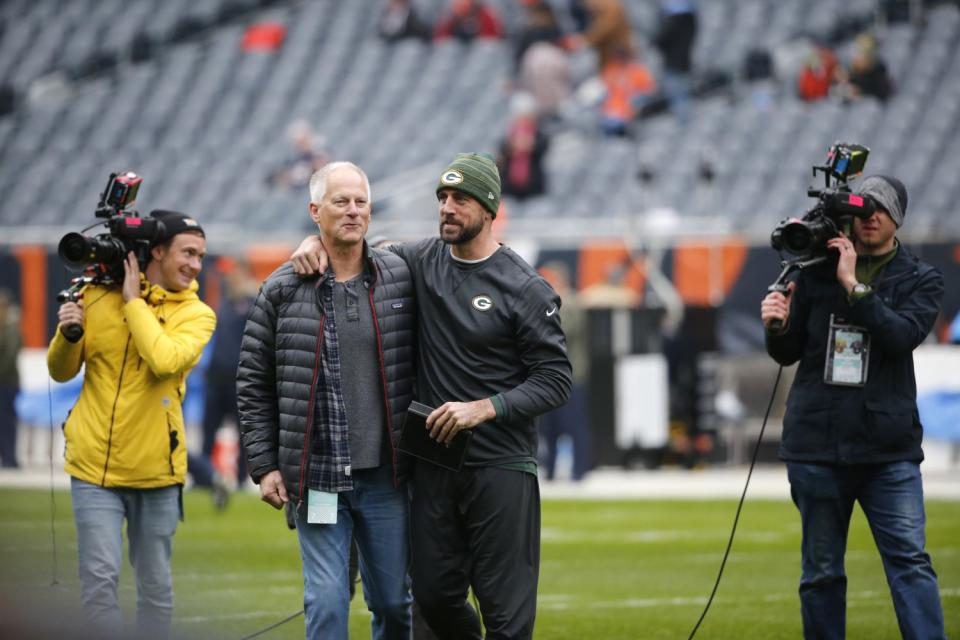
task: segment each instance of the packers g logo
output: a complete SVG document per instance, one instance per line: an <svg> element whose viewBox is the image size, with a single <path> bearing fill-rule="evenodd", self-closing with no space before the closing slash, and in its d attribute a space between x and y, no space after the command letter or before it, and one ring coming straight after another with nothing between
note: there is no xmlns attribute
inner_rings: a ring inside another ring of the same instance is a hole
<svg viewBox="0 0 960 640"><path fill-rule="evenodd" d="M463 175L459 171L455 170L451 170L444 173L441 177L441 182L446 185L457 185L462 183L464 179Z"/></svg>
<svg viewBox="0 0 960 640"><path fill-rule="evenodd" d="M472 306L477 310L483 312L489 311L493 306L493 301L489 296L485 295L480 295L473 298L471 302Z"/></svg>

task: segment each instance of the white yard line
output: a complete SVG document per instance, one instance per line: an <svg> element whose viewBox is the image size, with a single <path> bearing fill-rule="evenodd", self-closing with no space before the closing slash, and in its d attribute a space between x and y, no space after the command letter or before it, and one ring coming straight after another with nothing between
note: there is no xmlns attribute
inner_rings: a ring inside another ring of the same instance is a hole
<svg viewBox="0 0 960 640"><path fill-rule="evenodd" d="M698 500L721 499L736 499L740 497L747 475L747 467L717 467L700 470L685 470L669 468L652 471L626 471L616 468L601 468L591 473L580 483L540 480L541 495L544 500L561 499L585 500L684 499ZM790 493L785 468L780 465L764 465L754 470L746 499L765 499L790 500ZM931 499L960 501L960 470L923 470L925 498ZM40 465L17 470L0 469L0 487L47 488L51 485L50 469ZM58 463L51 476L55 488L69 488L69 478Z"/></svg>

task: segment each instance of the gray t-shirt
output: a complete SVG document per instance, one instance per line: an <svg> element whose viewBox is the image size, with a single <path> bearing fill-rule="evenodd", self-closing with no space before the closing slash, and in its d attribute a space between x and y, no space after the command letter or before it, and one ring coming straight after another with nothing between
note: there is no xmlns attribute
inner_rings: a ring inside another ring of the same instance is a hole
<svg viewBox="0 0 960 640"><path fill-rule="evenodd" d="M384 401L377 354L377 339L368 292L362 275L351 280L333 283L333 295L335 319L340 352L342 392L349 429L349 445L352 469L358 470L379 467L384 461L382 447L385 430Z"/></svg>

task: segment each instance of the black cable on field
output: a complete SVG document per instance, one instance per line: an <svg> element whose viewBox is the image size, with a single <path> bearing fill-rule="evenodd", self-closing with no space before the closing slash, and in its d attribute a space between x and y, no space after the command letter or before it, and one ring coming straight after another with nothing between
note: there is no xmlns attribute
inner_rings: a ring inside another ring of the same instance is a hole
<svg viewBox="0 0 960 640"><path fill-rule="evenodd" d="M294 620L298 617L304 614L304 610L301 609L300 611L282 620L252 634L243 637L241 640L249 640L264 634L270 631Z"/></svg>
<svg viewBox="0 0 960 640"><path fill-rule="evenodd" d="M304 610L302 610L284 619L265 628L243 637L239 640L250 640L266 633L270 631L294 620L298 617L304 614ZM475 593L470 592L475 607L479 612L479 607Z"/></svg>
<svg viewBox="0 0 960 640"><path fill-rule="evenodd" d="M58 559L56 533L56 508L54 474L54 452L56 428L53 417L52 389L51 380L48 374L47 378L48 388L48 416L50 432L48 451L50 506L50 526L52 546L51 569L51 586L59 585L58 574ZM86 306L87 309L105 296L101 295ZM91 225L88 229L97 225Z"/></svg>
<svg viewBox="0 0 960 640"><path fill-rule="evenodd" d="M728 557L731 550L738 522L755 465L763 435L772 407L782 373L782 365L778 370L769 402L765 413L760 432L752 456L744 488L738 504L733 524L728 542L713 589L709 597L704 609L687 640L693 640L711 605L719 586Z"/></svg>
<svg viewBox="0 0 960 640"><path fill-rule="evenodd" d="M52 389L49 375L47 379L48 385L48 406L50 429L50 434L48 450L49 470L50 508L50 521L52 545L52 575L51 586L58 586L58 563L56 538L55 517L56 510L54 484L54 429L52 399Z"/></svg>

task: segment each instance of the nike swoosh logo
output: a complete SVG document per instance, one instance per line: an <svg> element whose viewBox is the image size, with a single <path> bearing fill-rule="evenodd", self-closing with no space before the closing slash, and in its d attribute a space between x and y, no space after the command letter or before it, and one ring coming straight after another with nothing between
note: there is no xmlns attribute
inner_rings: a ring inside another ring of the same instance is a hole
<svg viewBox="0 0 960 640"><path fill-rule="evenodd" d="M546 311L546 316L549 317L553 315L558 309L559 308L555 306L553 309L547 312Z"/></svg>

